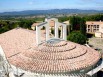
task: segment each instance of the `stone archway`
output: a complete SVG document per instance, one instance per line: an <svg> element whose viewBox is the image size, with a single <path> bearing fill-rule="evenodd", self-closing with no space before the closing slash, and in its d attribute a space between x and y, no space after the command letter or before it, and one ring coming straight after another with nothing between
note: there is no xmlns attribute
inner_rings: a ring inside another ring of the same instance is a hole
<svg viewBox="0 0 103 77"><path fill-rule="evenodd" d="M37 45L41 44L42 42L40 36L41 38L41 34L40 30L42 26L43 28L43 25L46 29L46 40L44 41L48 41L50 38L51 40L50 36L49 32L50 34L50 23L51 21L56 23L51 24L54 26L54 38L57 38L58 40L59 36L58 29L60 25L62 28L62 38L60 39L66 40L67 38L67 33L66 29L67 31L66 27L67 28L66 24L58 22L58 19L54 18L49 18L44 20L46 21L42 23L41 24L36 26L36 39Z"/></svg>
<svg viewBox="0 0 103 77"><path fill-rule="evenodd" d="M63 26L62 25L58 27L58 30L59 38L61 38L62 40L63 36Z"/></svg>
<svg viewBox="0 0 103 77"><path fill-rule="evenodd" d="M45 26L42 26L40 30L41 34L41 37L40 38L43 43L46 39L46 30ZM42 37L43 37L43 38L42 39Z"/></svg>
<svg viewBox="0 0 103 77"><path fill-rule="evenodd" d="M60 35L61 37L60 38L64 40L68 39L67 38L67 26L64 24L62 23L57 27L61 29L60 31Z"/></svg>
<svg viewBox="0 0 103 77"><path fill-rule="evenodd" d="M49 30L50 38L54 38L55 34L55 29L54 31L55 26L55 22L56 21L52 20L49 22L50 28L49 26L50 29Z"/></svg>

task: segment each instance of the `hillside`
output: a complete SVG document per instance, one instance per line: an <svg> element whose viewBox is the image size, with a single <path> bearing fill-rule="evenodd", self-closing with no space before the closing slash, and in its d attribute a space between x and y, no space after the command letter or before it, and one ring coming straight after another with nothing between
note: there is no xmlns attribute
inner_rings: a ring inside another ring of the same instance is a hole
<svg viewBox="0 0 103 77"><path fill-rule="evenodd" d="M77 14L86 14L99 13L103 13L103 10L99 11L100 10L87 10L73 9L53 9L49 10L30 10L20 11L6 12L0 13L0 15L3 15L1 16L6 15L41 15L54 14L74 14L72 13Z"/></svg>

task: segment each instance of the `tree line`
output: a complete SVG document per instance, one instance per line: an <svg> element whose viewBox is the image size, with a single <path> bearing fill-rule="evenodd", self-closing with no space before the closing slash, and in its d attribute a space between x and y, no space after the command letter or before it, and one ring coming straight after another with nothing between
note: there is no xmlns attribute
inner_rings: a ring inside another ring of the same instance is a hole
<svg viewBox="0 0 103 77"><path fill-rule="evenodd" d="M69 17L70 25L69 24L70 28L70 33L67 38L67 39L73 42L75 42L81 44L85 44L87 40L86 27L86 21L103 21L103 14L97 14L95 15L81 16L73 16Z"/></svg>
<svg viewBox="0 0 103 77"><path fill-rule="evenodd" d="M84 17L74 16L70 17L70 21L69 19L70 25L69 24L70 28L69 26L70 29L70 33L67 38L69 40L73 42L75 42L81 44L85 44L87 39L86 34L86 21Z"/></svg>
<svg viewBox="0 0 103 77"><path fill-rule="evenodd" d="M69 27L70 31L68 37L66 38L70 41L75 42L81 44L85 44L88 40L87 41L86 27L86 21L103 21L103 14L97 14L95 15L80 16L70 16L69 19L70 24Z"/></svg>
<svg viewBox="0 0 103 77"><path fill-rule="evenodd" d="M59 21L62 22L69 20L70 24L69 26L70 32L66 34L69 34L67 39L80 44L85 44L87 40L86 37L87 39L86 34L86 21L101 21L99 20L103 21L103 14L97 14L95 15L90 15L82 16L78 16L76 15L67 17L67 16L62 17L58 17ZM21 28L31 29L31 25L35 22L39 20L44 21L44 18L37 18L33 19L26 19L12 20L11 21L7 20L0 20L0 33L2 33L8 31L17 27L23 27Z"/></svg>
<svg viewBox="0 0 103 77"><path fill-rule="evenodd" d="M82 17L87 21L101 21L99 20L103 21L103 14L97 14L87 15L83 15L79 14L81 15L72 15L75 16ZM67 17L69 16L65 16L63 17L58 17L59 21L62 22L69 20L72 16Z"/></svg>
<svg viewBox="0 0 103 77"><path fill-rule="evenodd" d="M27 29L31 29L31 25L36 21L32 20L23 20L25 19L18 21L14 21L4 20L0 20L0 33L2 33L10 30L15 28L20 27Z"/></svg>

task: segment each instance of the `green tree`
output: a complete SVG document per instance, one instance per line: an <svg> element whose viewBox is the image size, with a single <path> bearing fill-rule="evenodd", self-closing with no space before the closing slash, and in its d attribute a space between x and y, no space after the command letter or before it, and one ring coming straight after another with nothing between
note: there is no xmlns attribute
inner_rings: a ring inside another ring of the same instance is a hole
<svg viewBox="0 0 103 77"><path fill-rule="evenodd" d="M80 32L84 35L86 35L86 22L84 18L81 18L80 23Z"/></svg>
<svg viewBox="0 0 103 77"><path fill-rule="evenodd" d="M86 23L85 18L82 18L77 16L73 16L71 17L70 18L70 25L71 29L69 30L74 31L79 31L84 35L86 35Z"/></svg>
<svg viewBox="0 0 103 77"><path fill-rule="evenodd" d="M71 19L70 20L71 30L74 31L80 30L80 22L81 18L77 16L73 16L69 18Z"/></svg>
<svg viewBox="0 0 103 77"><path fill-rule="evenodd" d="M59 22L63 22L69 20L69 17L65 16L61 17L58 18Z"/></svg>
<svg viewBox="0 0 103 77"><path fill-rule="evenodd" d="M71 32L71 33L67 38L67 40L77 43L81 44L85 44L87 39L86 36L84 36L81 32L77 31L75 31Z"/></svg>
<svg viewBox="0 0 103 77"><path fill-rule="evenodd" d="M103 14L97 14L93 15L85 16L85 19L88 21L101 21L99 20L103 21Z"/></svg>
<svg viewBox="0 0 103 77"><path fill-rule="evenodd" d="M28 29L31 29L31 25L33 24L33 21L29 20L21 20L21 22L19 24L20 27Z"/></svg>
<svg viewBox="0 0 103 77"><path fill-rule="evenodd" d="M0 33L2 33L8 31L9 29L7 22L3 21L0 21Z"/></svg>

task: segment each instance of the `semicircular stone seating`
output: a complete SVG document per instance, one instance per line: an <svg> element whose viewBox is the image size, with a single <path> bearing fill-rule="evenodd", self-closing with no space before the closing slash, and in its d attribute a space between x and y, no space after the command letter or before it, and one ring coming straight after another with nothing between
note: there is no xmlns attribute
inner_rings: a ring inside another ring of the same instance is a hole
<svg viewBox="0 0 103 77"><path fill-rule="evenodd" d="M50 42L46 42L37 47L33 48L33 47L29 49L24 51L18 55L13 57L14 58L10 58L9 61L14 65L25 70L28 70L32 72L41 73L47 73L52 74L52 73L54 74L69 72L78 70L86 68L91 66L97 63L100 58L100 54L96 51L90 48L88 48L84 46L68 41L59 41L61 42L54 43Z"/></svg>

